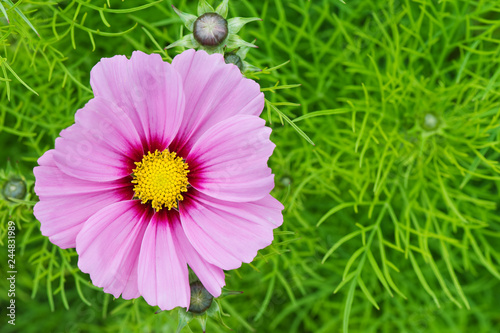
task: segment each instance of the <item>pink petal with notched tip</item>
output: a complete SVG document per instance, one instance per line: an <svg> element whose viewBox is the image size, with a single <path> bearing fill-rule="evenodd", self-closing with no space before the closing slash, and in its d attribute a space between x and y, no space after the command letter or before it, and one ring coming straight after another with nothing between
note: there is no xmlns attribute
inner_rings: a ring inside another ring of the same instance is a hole
<svg viewBox="0 0 500 333"><path fill-rule="evenodd" d="M264 95L260 91L260 87L255 81L245 78L235 65L225 63L222 54L208 54L204 51L187 50L174 58L172 65L181 75L183 82L186 101L185 114L173 148L183 156L206 130L221 121L235 115L260 115L264 106Z"/></svg>
<svg viewBox="0 0 500 333"><path fill-rule="evenodd" d="M102 183L83 180L69 176L61 171L56 165L53 159L54 150L49 150L38 160L39 166L34 168L35 182L35 193L41 198L34 208L34 215L40 221L42 234L49 237L51 242L63 248L71 248L76 246L75 240L84 223L96 212L107 205L126 199L130 199L132 193L127 189L129 185L121 181L107 182Z"/></svg>
<svg viewBox="0 0 500 333"><path fill-rule="evenodd" d="M139 136L129 117L115 105L101 98L94 98L87 103L84 108L78 111L75 117L75 124L61 132L61 137L56 139L54 154L54 159L58 167L65 173L77 178L93 181L111 181L128 176L134 166L133 162L141 152L141 144Z"/></svg>
<svg viewBox="0 0 500 333"><path fill-rule="evenodd" d="M89 274L94 285L102 287L104 291L117 297L121 295L125 299L135 298L139 296L137 271L140 249L149 218L138 200L127 200L110 205L97 212L85 223L76 240L76 250L79 255L78 266L84 272Z"/></svg>
<svg viewBox="0 0 500 333"><path fill-rule="evenodd" d="M271 169L267 166L267 162L275 146L269 139L271 129L264 126L265 120L254 116L234 116L218 123L204 133L192 148L187 158L190 169L189 180L191 185L199 191L216 198L229 201L242 202L258 200L267 195L274 188L274 177L271 173Z"/></svg>
<svg viewBox="0 0 500 333"><path fill-rule="evenodd" d="M225 270L235 269L241 266L242 262L250 263L256 255L258 250L268 246L273 241L273 229L282 224L282 204L269 195L255 202L239 203L222 201L197 192L186 196L190 199L180 203L180 217L183 229L191 244L205 260Z"/></svg>
<svg viewBox="0 0 500 333"><path fill-rule="evenodd" d="M221 289L225 284L225 275L222 269L208 262L196 251L187 238L182 228L178 215L173 215L174 222L173 223L173 227L176 238L179 251L181 251L187 263L207 290L215 297L221 296Z"/></svg>
<svg viewBox="0 0 500 333"><path fill-rule="evenodd" d="M144 236L139 257L138 277L139 291L148 304L153 306L157 305L163 310L170 310L178 306L184 307L188 307L190 302L190 292L189 279L187 265L176 238L174 234L173 225L174 220L169 220L168 215L162 212L154 214L149 223Z"/></svg>
<svg viewBox="0 0 500 333"><path fill-rule="evenodd" d="M139 51L134 51L130 60L123 56L115 56L111 58L104 58L92 69L90 82L95 96L104 98L120 106L131 119L137 130L145 148L162 150L168 147L178 131L184 112L184 99L182 79L172 65L162 60L161 56L157 54L149 55Z"/></svg>

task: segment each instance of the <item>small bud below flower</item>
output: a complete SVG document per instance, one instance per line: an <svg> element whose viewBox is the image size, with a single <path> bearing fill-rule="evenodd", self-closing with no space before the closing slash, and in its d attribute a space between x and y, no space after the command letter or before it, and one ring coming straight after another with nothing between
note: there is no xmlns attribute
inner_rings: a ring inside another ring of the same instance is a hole
<svg viewBox="0 0 500 333"><path fill-rule="evenodd" d="M22 199L25 197L26 193L26 184L23 180L14 178L8 181L4 184L2 192L5 198L8 199L12 198L17 199Z"/></svg>
<svg viewBox="0 0 500 333"><path fill-rule="evenodd" d="M214 47L218 46L225 40L228 35L228 22L220 15L216 13L209 12L202 15L194 22L193 33L194 37L201 45L206 46Z"/></svg>
<svg viewBox="0 0 500 333"><path fill-rule="evenodd" d="M188 311L193 313L200 314L208 310L211 305L213 300L213 296L208 292L200 281L196 281L190 284L191 292L190 306Z"/></svg>
<svg viewBox="0 0 500 333"><path fill-rule="evenodd" d="M218 320L222 326L230 329L223 321L222 317L228 315L224 314L217 299L212 296L201 283L190 269L190 289L191 293L190 304L188 311L183 308L179 308L178 317L179 322L177 328L176 333L180 333L182 329L190 323L194 318L198 321L203 331L205 333L208 316ZM223 289L219 299L231 295L241 294L243 292L233 291Z"/></svg>
<svg viewBox="0 0 500 333"><path fill-rule="evenodd" d="M244 67L242 59L236 54L234 53L226 53L224 56L225 63L229 64L230 63L231 63L237 66L240 70L242 72L244 71Z"/></svg>

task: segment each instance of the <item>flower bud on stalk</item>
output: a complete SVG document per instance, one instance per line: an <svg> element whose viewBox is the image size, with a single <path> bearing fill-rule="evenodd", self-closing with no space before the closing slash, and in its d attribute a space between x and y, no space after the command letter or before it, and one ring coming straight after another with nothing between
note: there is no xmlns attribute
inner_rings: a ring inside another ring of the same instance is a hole
<svg viewBox="0 0 500 333"><path fill-rule="evenodd" d="M261 20L260 18L244 18L238 17L227 19L229 0L223 0L221 4L215 9L204 0L200 0L198 6L198 16L183 12L172 6L177 15L181 18L187 29L192 32L171 44L165 48L168 49L178 46L205 50L209 53L218 53L225 54L226 63L234 63L242 72L251 71L260 71L260 69L243 61L247 53L250 48L257 48L255 41L251 43L247 42L242 39L237 34L244 25L250 22Z"/></svg>
<svg viewBox="0 0 500 333"><path fill-rule="evenodd" d="M6 169L0 170L0 179L1 197L10 205L16 205L15 200L22 200L26 199L28 191L29 185L25 178L21 173L17 164L17 162L14 168L8 160Z"/></svg>
<svg viewBox="0 0 500 333"><path fill-rule="evenodd" d="M23 180L16 178L11 178L11 179L4 183L2 191L3 196L8 200L12 198L15 199L20 199L18 200L24 199L24 198L26 194L26 184Z"/></svg>
<svg viewBox="0 0 500 333"><path fill-rule="evenodd" d="M195 279L190 284L191 293L190 306L187 312L184 308L180 308L178 314L179 321L176 333L179 333L190 322L194 319L198 320L204 333L206 330L206 324L209 316L210 317L216 318L224 327L229 328L222 320L222 316L229 316L223 313L220 305L218 299L214 299L212 295L208 292L199 280ZM243 292L223 290L223 291L219 299L231 295L241 294Z"/></svg>

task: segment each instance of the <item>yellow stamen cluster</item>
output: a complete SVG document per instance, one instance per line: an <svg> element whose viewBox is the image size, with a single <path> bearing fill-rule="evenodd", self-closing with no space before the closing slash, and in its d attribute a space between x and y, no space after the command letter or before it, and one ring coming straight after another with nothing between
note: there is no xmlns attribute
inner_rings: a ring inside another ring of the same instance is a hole
<svg viewBox="0 0 500 333"><path fill-rule="evenodd" d="M133 180L135 196L139 198L143 204L150 201L152 206L157 212L164 207L169 210L178 207L177 201L182 201L184 197L180 194L187 191L188 181L187 175L189 172L188 165L181 157L177 157L176 153L165 150L162 153L157 150L153 153L149 152L143 158L141 162L135 162L136 167L133 171Z"/></svg>

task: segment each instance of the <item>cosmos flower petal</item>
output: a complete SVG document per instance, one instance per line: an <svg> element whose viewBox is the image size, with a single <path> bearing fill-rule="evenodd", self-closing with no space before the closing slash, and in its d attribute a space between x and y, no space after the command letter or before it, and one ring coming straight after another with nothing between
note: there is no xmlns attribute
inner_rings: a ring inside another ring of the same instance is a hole
<svg viewBox="0 0 500 333"><path fill-rule="evenodd" d="M93 284L99 287L103 287L104 292L112 294L116 298L121 295L126 299L137 298L139 294L137 283L137 269L139 256L138 254L147 225L147 215L141 207L139 201L127 200L110 205L95 213L84 225L76 240L76 250L79 255L78 266L84 272L89 274Z"/></svg>
<svg viewBox="0 0 500 333"><path fill-rule="evenodd" d="M127 113L136 127L145 147L151 149L156 148L162 150L168 146L175 136L180 126L184 111L184 97L181 78L172 65L162 60L161 56L157 54L148 55L139 51L134 51L130 60L123 56L115 56L111 58L104 58L91 70L91 85L95 96L105 98L115 103Z"/></svg>
<svg viewBox="0 0 500 333"><path fill-rule="evenodd" d="M37 162L41 167L42 165L49 166L56 166L54 159L54 151L55 150L51 149L47 151L37 160Z"/></svg>
<svg viewBox="0 0 500 333"><path fill-rule="evenodd" d="M264 96L260 91L259 85L252 80L243 77L238 68L231 64L225 64L222 54L215 54L209 55L204 51L187 50L174 58L172 64L182 77L186 99L185 115L173 147L179 153L190 148L203 133L215 124L227 118L237 114L250 115L260 115L264 106Z"/></svg>
<svg viewBox="0 0 500 333"><path fill-rule="evenodd" d="M40 221L42 234L49 237L51 242L63 248L71 248L76 246L75 242L77 235L83 227L83 223L98 210L111 204L126 199L130 194L125 187L129 185L122 182L114 182L100 183L87 181L72 177L62 172L56 165L53 159L54 150L49 150L38 160L39 166L34 168L34 174L37 180L35 184L35 192L41 198L34 208L34 215Z"/></svg>
<svg viewBox="0 0 500 333"><path fill-rule="evenodd" d="M67 174L77 178L94 181L109 181L118 179L129 175L134 159L140 151L141 144L140 139L129 117L115 105L101 98L94 98L87 103L84 108L78 111L75 116L75 124L61 132L61 137L56 139L54 159L58 167Z"/></svg>
<svg viewBox="0 0 500 333"><path fill-rule="evenodd" d="M187 158L191 171L190 184L201 192L219 199L238 202L254 201L262 198L274 188L274 176L266 164L275 146L269 139L271 129L265 126L265 121L259 117L242 115L232 117L218 123L204 133L192 148Z"/></svg>
<svg viewBox="0 0 500 333"><path fill-rule="evenodd" d="M65 196L69 194L91 193L105 191L105 190L110 191L121 188L126 186L130 186L130 183L123 179L106 182L97 182L85 180L73 177L66 174L59 169L53 159L54 150L49 150L38 159L39 166L34 168L34 174L37 181L35 184L35 193L39 196L47 197L50 196Z"/></svg>
<svg viewBox="0 0 500 333"><path fill-rule="evenodd" d="M196 192L189 196L189 200L180 204L181 221L184 232L192 245L205 260L225 270L235 269L241 266L242 262L250 263L256 255L258 250L268 246L273 241L273 229L281 225L282 221L281 211L284 207L269 195L255 202L240 203L226 202Z"/></svg>
<svg viewBox="0 0 500 333"><path fill-rule="evenodd" d="M206 289L215 297L221 296L221 289L225 284L225 275L222 269L208 262L196 251L187 238L181 226L180 221L178 221L172 225L174 225L174 229L180 251L182 252L189 266L194 272Z"/></svg>
<svg viewBox="0 0 500 333"><path fill-rule="evenodd" d="M190 291L188 271L186 261L179 249L179 245L175 237L173 224L175 220L170 221L167 215L162 212L154 214L149 223L144 236L140 252L139 261L139 290L141 294L148 303L153 306L157 305L163 310L170 310L179 306L184 307L188 307L190 302Z"/></svg>

